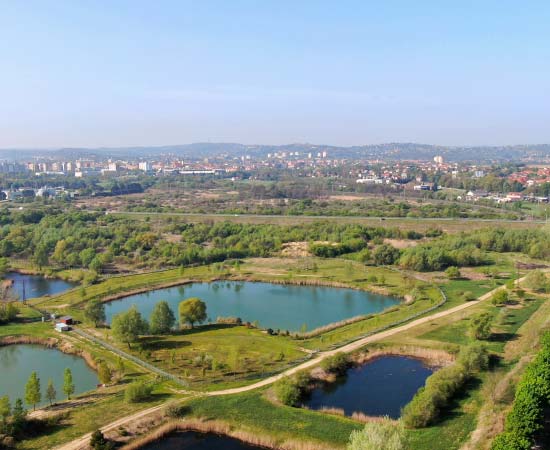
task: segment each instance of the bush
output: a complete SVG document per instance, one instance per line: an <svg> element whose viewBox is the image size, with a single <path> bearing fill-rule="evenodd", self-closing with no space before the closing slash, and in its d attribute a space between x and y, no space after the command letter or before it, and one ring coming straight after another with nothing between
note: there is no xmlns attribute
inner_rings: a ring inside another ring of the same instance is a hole
<svg viewBox="0 0 550 450"><path fill-rule="evenodd" d="M324 359L320 364L322 369L326 372L336 374L342 374L346 371L350 364L349 358L344 352L339 352L335 354Z"/></svg>
<svg viewBox="0 0 550 450"><path fill-rule="evenodd" d="M142 382L134 382L127 387L125 391L124 397L126 402L131 403L136 403L144 401L151 397L152 391L153 389L151 385L148 385Z"/></svg>
<svg viewBox="0 0 550 450"><path fill-rule="evenodd" d="M439 417L439 413L441 409L447 406L449 402L464 385L466 381L470 378L471 374L460 360L457 363L443 368L434 373L427 379L425 387L420 389L409 404L404 407L402 413L402 419L407 427L418 428L425 427L433 423Z"/></svg>
<svg viewBox="0 0 550 450"><path fill-rule="evenodd" d="M531 444L529 440L519 436L515 435L514 433L504 432L496 437L492 445L491 450L531 450Z"/></svg>
<svg viewBox="0 0 550 450"><path fill-rule="evenodd" d="M485 346L477 343L468 346L462 349L458 356L457 360L459 364L463 366L467 373L472 373L488 369L489 363L489 354Z"/></svg>
<svg viewBox="0 0 550 450"><path fill-rule="evenodd" d="M183 405L170 404L165 407L164 412L165 416L176 419L184 417L188 412L189 408L188 407Z"/></svg>
<svg viewBox="0 0 550 450"><path fill-rule="evenodd" d="M540 270L536 270L529 273L524 281L524 286L535 291L539 292L543 292L547 290L549 283L549 281L545 274Z"/></svg>
<svg viewBox="0 0 550 450"><path fill-rule="evenodd" d="M501 289L496 292L493 296L491 302L496 306L502 306L506 305L509 301L509 294L508 290L504 289Z"/></svg>
<svg viewBox="0 0 550 450"><path fill-rule="evenodd" d="M470 334L474 339L483 340L488 339L491 335L492 315L489 313L482 313L472 317L470 322L469 329Z"/></svg>
<svg viewBox="0 0 550 450"><path fill-rule="evenodd" d="M302 390L298 386L292 379L286 377L277 381L274 386L276 396L279 401L283 404L289 406L296 406L300 400L302 396Z"/></svg>
<svg viewBox="0 0 550 450"><path fill-rule="evenodd" d="M352 432L347 450L404 450L407 446L405 430L401 421L395 424L388 417L384 417L380 422L368 422L365 426L363 430L357 430Z"/></svg>
<svg viewBox="0 0 550 450"><path fill-rule="evenodd" d="M459 268L455 266L449 266L445 271L446 276L450 279L457 279L461 277L461 274Z"/></svg>
<svg viewBox="0 0 550 450"><path fill-rule="evenodd" d="M545 333L541 339L542 347L534 360L530 363L517 387L514 402L511 410L506 420L505 431L494 440L491 450L526 449L530 449L534 442L533 435L543 428L544 412L550 399L550 333Z"/></svg>

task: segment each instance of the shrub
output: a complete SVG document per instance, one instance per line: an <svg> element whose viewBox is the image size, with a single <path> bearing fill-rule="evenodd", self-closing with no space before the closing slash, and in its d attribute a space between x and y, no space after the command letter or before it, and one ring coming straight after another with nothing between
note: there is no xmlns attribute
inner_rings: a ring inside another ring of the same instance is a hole
<svg viewBox="0 0 550 450"><path fill-rule="evenodd" d="M517 387L513 405L505 424L505 432L495 438L491 450L529 449L533 446L533 435L543 428L544 411L550 399L550 333L546 333L541 339L542 347L534 360L530 363Z"/></svg>
<svg viewBox="0 0 550 450"><path fill-rule="evenodd" d="M276 396L279 401L283 404L289 406L296 406L300 400L302 396L302 392L296 383L294 383L292 379L286 377L277 381L274 386Z"/></svg>
<svg viewBox="0 0 550 450"><path fill-rule="evenodd" d="M457 279L461 277L461 274L459 268L455 266L449 266L445 271L446 276L450 279Z"/></svg>
<svg viewBox="0 0 550 450"><path fill-rule="evenodd" d="M517 436L516 434L508 432L504 432L496 437L492 445L491 450L531 450L531 444L529 440L523 437Z"/></svg>
<svg viewBox="0 0 550 450"><path fill-rule="evenodd" d="M501 289L496 292L493 296L491 302L496 306L502 306L506 305L509 301L509 294L508 290L504 289Z"/></svg>
<svg viewBox="0 0 550 450"><path fill-rule="evenodd" d="M131 403L137 403L148 399L151 395L153 389L151 385L148 385L142 382L133 382L126 388L124 396L126 402Z"/></svg>
<svg viewBox="0 0 550 450"><path fill-rule="evenodd" d="M492 315L489 313L482 313L472 317L470 322L469 329L470 335L475 339L481 340L484 339L488 339L491 335Z"/></svg>
<svg viewBox="0 0 550 450"><path fill-rule="evenodd" d="M539 270L536 270L529 273L524 281L524 286L530 289L540 292L546 291L549 284L549 280L543 272Z"/></svg>
<svg viewBox="0 0 550 450"><path fill-rule="evenodd" d="M363 430L357 430L352 432L347 450L404 450L407 446L405 430L402 422L400 421L396 424L386 416L380 422L368 422L365 426Z"/></svg>
<svg viewBox="0 0 550 450"><path fill-rule="evenodd" d="M402 419L405 425L409 427L418 428L425 427L431 424L438 418L440 410L448 405L453 396L460 390L471 375L471 374L460 361L452 365L442 368L433 374L427 379L425 387L420 389L409 404L404 407L402 413Z"/></svg>
<svg viewBox="0 0 550 450"><path fill-rule="evenodd" d="M485 346L478 343L467 346L462 349L458 356L457 360L459 364L463 366L467 373L471 373L480 371L488 369L489 363L489 354Z"/></svg>
<svg viewBox="0 0 550 450"><path fill-rule="evenodd" d="M343 374L349 366L350 362L348 357L344 352L339 352L335 354L326 358L321 362L321 366L323 370L329 373L339 374Z"/></svg>

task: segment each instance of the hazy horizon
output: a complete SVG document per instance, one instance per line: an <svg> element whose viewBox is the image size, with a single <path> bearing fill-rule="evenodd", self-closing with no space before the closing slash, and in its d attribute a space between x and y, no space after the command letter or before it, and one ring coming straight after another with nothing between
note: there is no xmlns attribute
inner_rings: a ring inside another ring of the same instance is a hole
<svg viewBox="0 0 550 450"><path fill-rule="evenodd" d="M2 3L0 53L4 66L0 74L0 149L146 147L203 142L255 145L283 145L295 142L311 142L337 146L367 145L394 142L428 143L438 146L471 146L531 145L550 142L550 43L546 26L550 19L550 3L536 1L521 5L510 2L464 2L452 5L433 1L380 3L353 1L342 3L304 1L298 2L207 1L199 3L184 1L94 3L34 1Z"/></svg>

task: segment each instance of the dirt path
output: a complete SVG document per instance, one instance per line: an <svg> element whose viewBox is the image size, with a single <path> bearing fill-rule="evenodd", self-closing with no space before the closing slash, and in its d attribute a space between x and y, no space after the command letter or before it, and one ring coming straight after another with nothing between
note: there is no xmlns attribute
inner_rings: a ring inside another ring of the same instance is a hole
<svg viewBox="0 0 550 450"><path fill-rule="evenodd" d="M101 429L104 433L118 428L119 427L138 420L149 415L157 412L165 408L166 404L156 406L146 409L129 416L125 416L110 424L105 426ZM57 450L76 450L87 449L91 437L91 433L87 433L81 437L61 446L55 448Z"/></svg>
<svg viewBox="0 0 550 450"><path fill-rule="evenodd" d="M338 348L334 350L318 353L317 356L305 362L286 371L253 384L241 387L209 392L201 394L207 396L218 396L236 394L250 391L273 384L280 379L316 365L321 361L326 358L340 352L350 353L363 347L368 344L379 341L418 326L472 307L491 298L494 293L506 287L501 286L483 295L476 300L464 303L444 311L438 312L422 318L414 320L404 325L393 328L358 340ZM133 421L140 419L165 407L165 404L141 411L130 416L123 417L101 429L104 432L112 430ZM77 450L86 449L91 435L91 432L81 437L55 449L58 450ZM523 278L515 282L517 283L523 281Z"/></svg>
<svg viewBox="0 0 550 450"><path fill-rule="evenodd" d="M483 295L476 300L464 303L444 311L439 312L413 321L401 326L396 327L358 340L351 343L330 351L318 353L316 357L277 375L265 379L253 384L241 387L217 391L208 392L204 395L211 396L227 395L245 392L269 385L284 377L295 374L300 371L316 365L321 361L326 358L340 352L350 353L363 347L368 344L379 341L418 326L472 307L492 297L495 292L505 288L502 286Z"/></svg>

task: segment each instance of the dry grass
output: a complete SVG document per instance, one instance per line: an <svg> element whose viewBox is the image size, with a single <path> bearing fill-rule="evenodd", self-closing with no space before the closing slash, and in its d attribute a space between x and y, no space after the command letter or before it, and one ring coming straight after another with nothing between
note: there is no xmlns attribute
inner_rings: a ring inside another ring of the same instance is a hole
<svg viewBox="0 0 550 450"><path fill-rule="evenodd" d="M32 345L41 345L49 348L53 348L57 346L59 342L56 338L46 338L31 336L6 336L0 339L0 346L15 345L19 344Z"/></svg>
<svg viewBox="0 0 550 450"><path fill-rule="evenodd" d="M354 362L358 364L363 364L374 359L384 356L392 356L390 355L410 357L420 359L431 365L442 367L446 366L454 362L455 357L449 353L443 350L420 347L412 346L391 346L391 347L368 350L368 351L357 354L354 358Z"/></svg>
<svg viewBox="0 0 550 450"><path fill-rule="evenodd" d="M213 433L221 435L225 435L249 444L269 449L280 450L330 450L331 448L319 443L315 443L299 441L288 441L280 442L276 439L263 433L257 433L241 430L236 430L224 422L218 421L195 419L184 419L182 420L174 420L166 423L149 434L130 443L121 448L124 450L136 450L141 448L146 445L160 440L164 437L174 432L178 432L193 431L205 433Z"/></svg>
<svg viewBox="0 0 550 450"><path fill-rule="evenodd" d="M351 417L353 420L364 423L372 422L377 423L384 422L388 420L387 417L373 416L369 416L364 414L360 412L354 412ZM397 424L397 420L391 420L396 424Z"/></svg>

